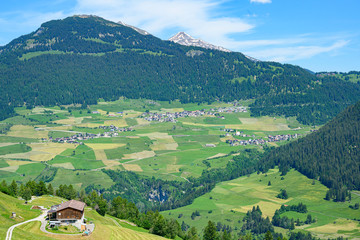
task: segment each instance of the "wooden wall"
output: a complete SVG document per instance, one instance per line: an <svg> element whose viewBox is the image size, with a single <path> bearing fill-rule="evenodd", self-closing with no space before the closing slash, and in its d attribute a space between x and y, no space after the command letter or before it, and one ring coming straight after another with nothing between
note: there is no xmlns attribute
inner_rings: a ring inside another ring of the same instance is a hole
<svg viewBox="0 0 360 240"><path fill-rule="evenodd" d="M70 208L67 208L57 212L57 219L81 219L83 212L81 211ZM58 214L61 213L60 215Z"/></svg>

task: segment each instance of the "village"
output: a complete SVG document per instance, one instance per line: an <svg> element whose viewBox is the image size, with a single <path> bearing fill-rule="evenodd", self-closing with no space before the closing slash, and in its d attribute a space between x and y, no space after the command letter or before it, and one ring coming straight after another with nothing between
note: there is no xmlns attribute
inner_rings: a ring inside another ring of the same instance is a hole
<svg viewBox="0 0 360 240"><path fill-rule="evenodd" d="M175 113L168 112L164 113L152 112L147 112L143 113L140 117L141 117L148 121L169 122L177 122L176 118L189 117L214 116L219 117L217 118L225 119L225 117L224 116L220 116L220 113L232 113L247 112L247 108L242 106L237 106L234 104L236 106L227 107L212 108L208 110L203 109L201 110L191 111L173 112Z"/></svg>
<svg viewBox="0 0 360 240"><path fill-rule="evenodd" d="M120 128L113 125L109 125L111 126L99 126L98 128L100 129L109 130L109 131L102 133L95 134L89 133L78 133L69 137L65 137L55 138L49 137L48 141L60 143L67 143L78 144L82 145L84 143L80 141L82 141L91 139L104 137L105 138L111 137L115 137L119 135L119 133L124 132L135 131L133 128L129 127L124 127ZM47 139L42 139L43 141L47 141Z"/></svg>
<svg viewBox="0 0 360 240"><path fill-rule="evenodd" d="M243 133L245 132L234 129L223 129L226 133L227 134L223 135L224 137L235 136L242 137L247 138L245 137L249 137L251 138L247 140L233 139L227 139L226 142L232 146L245 145L243 146L250 145L261 145L265 144L269 142L273 142L286 141L291 139L295 139L301 136L300 134L289 134L273 135L269 135L267 136L267 140L262 138L258 139L255 139L255 135L248 135Z"/></svg>

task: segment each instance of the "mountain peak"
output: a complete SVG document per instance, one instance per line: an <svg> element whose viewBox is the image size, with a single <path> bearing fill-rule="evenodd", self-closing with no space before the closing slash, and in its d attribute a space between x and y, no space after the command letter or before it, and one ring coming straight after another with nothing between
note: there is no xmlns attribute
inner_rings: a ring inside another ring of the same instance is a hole
<svg viewBox="0 0 360 240"><path fill-rule="evenodd" d="M169 41L171 41L177 43L181 45L190 46L200 47L208 49L212 49L227 52L231 52L231 51L220 46L217 46L206 42L200 39L193 38L193 37L188 34L184 32L179 32L170 38Z"/></svg>
<svg viewBox="0 0 360 240"><path fill-rule="evenodd" d="M118 24L120 24L124 26L129 27L141 34L144 35L150 35L150 33L148 33L148 32L144 30L133 26L125 23L121 21L119 21Z"/></svg>

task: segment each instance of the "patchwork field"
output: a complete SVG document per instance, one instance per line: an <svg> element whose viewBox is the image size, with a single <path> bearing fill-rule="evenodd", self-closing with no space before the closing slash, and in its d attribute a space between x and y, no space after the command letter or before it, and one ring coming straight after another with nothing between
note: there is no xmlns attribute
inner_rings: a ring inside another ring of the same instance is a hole
<svg viewBox="0 0 360 240"><path fill-rule="evenodd" d="M232 157L228 153L234 153L245 146L232 147L225 141L231 139L237 139L232 136L224 136L223 127L229 127L240 130L246 134L261 138L266 137L270 134L283 134L292 133L296 130L288 126L301 126L292 118L251 118L249 113L221 113L222 117L208 116L179 118L177 122L150 122L140 117L145 109L155 112L177 112L187 110L196 110L230 106L224 103L216 103L209 105L186 104L162 102L156 102L145 100L133 100L121 99L114 102L101 102L97 105L91 106L89 110L77 110L67 111L58 107L36 108L30 112L23 108L18 108L18 113L26 117L30 115L34 125L14 125L7 134L0 138L1 146L9 149L17 143L23 140L31 150L26 152L8 152L0 156L0 158L13 160L24 159L34 162L46 162L54 167L71 170L99 170L103 168L116 168L131 171L135 171L141 174L168 179L177 179L181 181L190 176L198 177L204 169L211 168L224 167ZM39 140L50 136L54 138L70 137L78 133L102 134L108 130L98 127L114 125L118 128L132 126L135 131L119 133L118 137L97 138L80 141L86 144L80 147L76 144L41 142ZM6 164L0 165L1 178L7 178L18 172L18 167ZM310 127L303 126L295 132L303 134L309 132ZM23 176L16 175L19 181ZM205 159L208 163L204 164Z"/></svg>
<svg viewBox="0 0 360 240"><path fill-rule="evenodd" d="M324 238L338 236L348 237L356 239L360 236L360 225L357 221L349 220L360 216L359 211L349 208L349 204L360 203L360 195L353 194L352 203L338 203L324 200L324 198L327 188L317 181L313 185L312 180L307 178L296 171L292 170L283 179L278 170L274 169L266 174L254 174L236 179L231 181L219 183L212 191L198 198L190 205L180 208L168 211L162 212L164 216L175 218L180 222L184 222L199 229L206 225L209 220L216 222L221 222L231 226L234 229L241 229L241 220L249 209L250 211L253 206L259 206L264 215L272 218L276 209L279 209L282 204L290 205L297 204L301 202L307 205L308 213L285 212L281 215L293 218L300 218L303 222L306 218L307 214L311 214L317 221L313 224L296 227L296 229L304 229L311 232L317 236ZM289 199L283 200L276 197L280 190L285 188L289 195ZM200 216L192 220L190 215L196 211L200 211ZM272 183L268 187L268 181Z"/></svg>

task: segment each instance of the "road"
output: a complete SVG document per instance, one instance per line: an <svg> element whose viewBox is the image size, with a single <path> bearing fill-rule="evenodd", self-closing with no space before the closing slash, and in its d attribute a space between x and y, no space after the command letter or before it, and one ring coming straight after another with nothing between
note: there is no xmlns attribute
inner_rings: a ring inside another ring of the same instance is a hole
<svg viewBox="0 0 360 240"><path fill-rule="evenodd" d="M26 223L34 221L42 221L46 215L46 212L43 213L39 216L35 218L19 223L12 226L8 229L6 236L6 240L11 240L13 231L15 227L19 226Z"/></svg>

